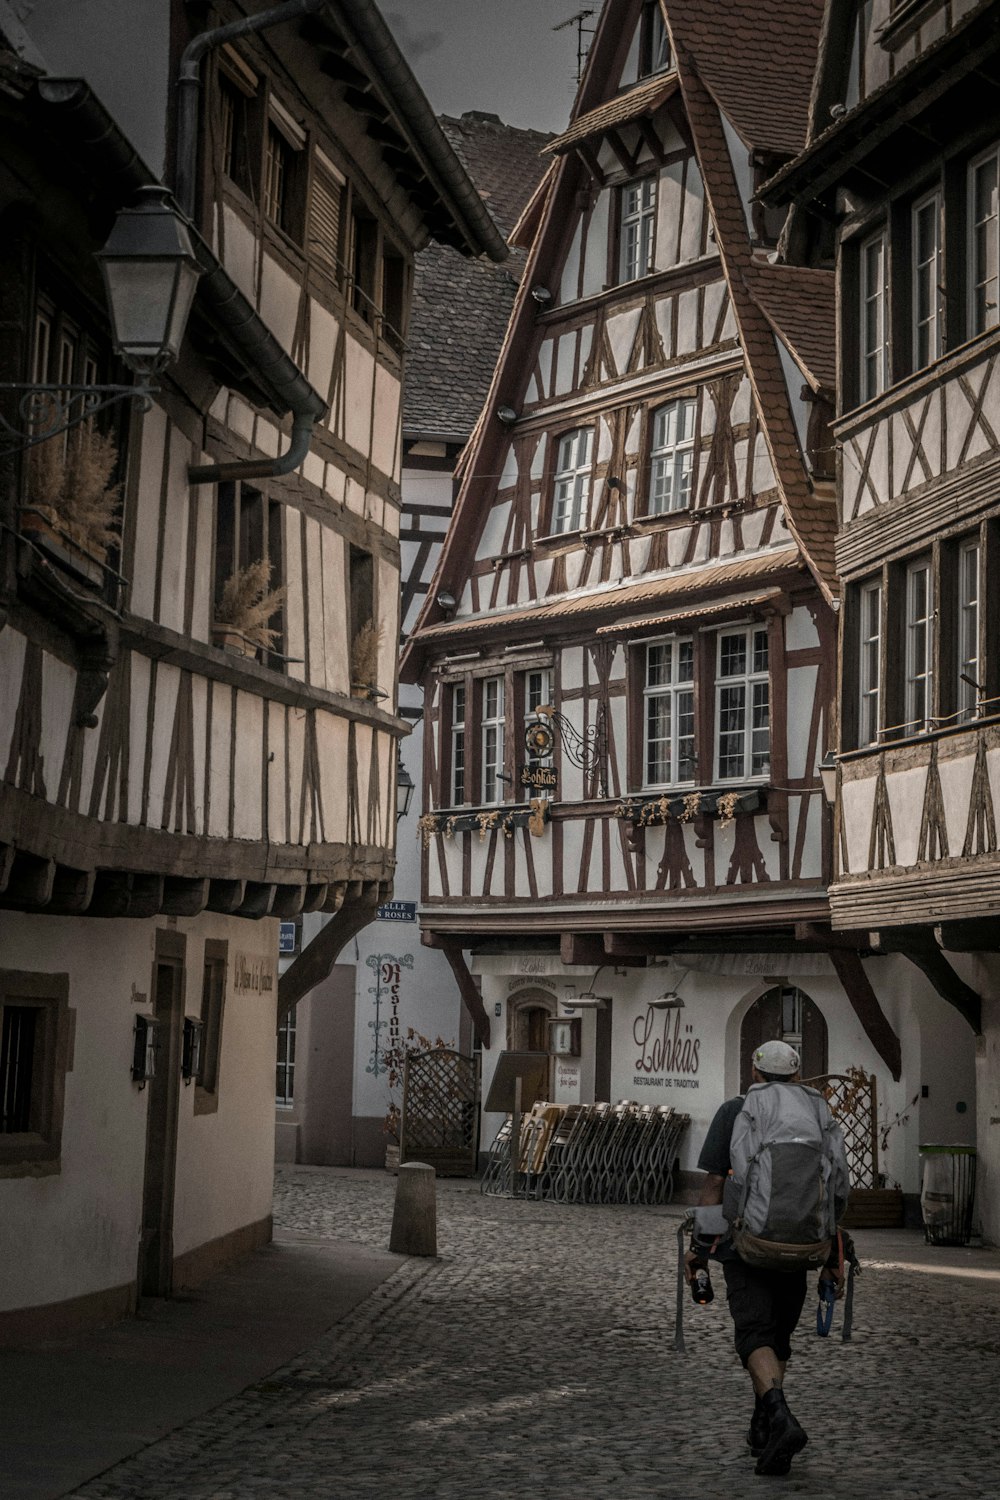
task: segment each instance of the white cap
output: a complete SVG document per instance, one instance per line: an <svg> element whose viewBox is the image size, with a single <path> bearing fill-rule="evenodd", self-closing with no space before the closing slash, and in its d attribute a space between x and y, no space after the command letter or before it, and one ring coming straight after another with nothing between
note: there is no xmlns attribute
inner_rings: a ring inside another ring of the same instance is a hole
<svg viewBox="0 0 1000 1500"><path fill-rule="evenodd" d="M765 1043L754 1051L752 1059L753 1065L762 1073L790 1076L798 1072L801 1066L800 1057L793 1047L779 1040L772 1040Z"/></svg>

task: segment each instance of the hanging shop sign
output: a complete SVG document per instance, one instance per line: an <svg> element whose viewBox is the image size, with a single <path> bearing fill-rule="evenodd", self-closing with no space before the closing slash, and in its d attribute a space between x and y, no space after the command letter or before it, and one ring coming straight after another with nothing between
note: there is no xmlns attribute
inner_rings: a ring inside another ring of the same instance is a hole
<svg viewBox="0 0 1000 1500"><path fill-rule="evenodd" d="M558 786L558 775L554 767L528 763L521 765L519 774L520 786L541 792L548 792L555 791Z"/></svg>

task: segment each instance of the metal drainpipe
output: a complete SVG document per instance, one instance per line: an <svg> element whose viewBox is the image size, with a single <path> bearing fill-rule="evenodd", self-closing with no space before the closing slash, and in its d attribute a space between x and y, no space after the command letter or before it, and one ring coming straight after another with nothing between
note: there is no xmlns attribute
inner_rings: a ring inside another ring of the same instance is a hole
<svg viewBox="0 0 1000 1500"><path fill-rule="evenodd" d="M258 32L322 9L328 0L286 0L282 4L262 13L203 32L192 38L182 55L177 82L177 117L175 179L177 200L183 212L190 218L194 216L199 104L201 88L200 68L201 60L207 52L229 41Z"/></svg>
<svg viewBox="0 0 1000 1500"><path fill-rule="evenodd" d="M184 214L194 219L199 109L201 90L200 64L207 52L229 41L261 31L319 10L326 4L326 0L287 0L282 4L254 16L203 32L193 38L182 54L177 83L177 116L175 178L177 200ZM311 396L307 400L289 405L294 417L290 446L285 453L273 459L243 461L191 467L188 474L189 482L196 484L274 477L291 472L300 465L309 451L313 428L319 413Z"/></svg>

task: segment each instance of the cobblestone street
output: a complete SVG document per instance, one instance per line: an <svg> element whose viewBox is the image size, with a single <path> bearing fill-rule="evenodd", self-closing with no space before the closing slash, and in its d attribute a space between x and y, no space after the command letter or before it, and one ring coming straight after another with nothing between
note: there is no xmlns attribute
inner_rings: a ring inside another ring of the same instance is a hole
<svg viewBox="0 0 1000 1500"><path fill-rule="evenodd" d="M787 1495L877 1497L896 1500L996 1494L995 1423L1000 1345L1000 1254L929 1249L918 1234L871 1232L857 1236L866 1270L857 1287L854 1341L827 1340L816 1338L809 1299L787 1388L811 1441L787 1480L757 1479L744 1440L750 1404L747 1383L732 1354L724 1298L705 1309L685 1307L687 1354L672 1352L676 1209L573 1207L481 1197L475 1183L438 1183L438 1260L400 1262L399 1269L317 1343L269 1377L74 1493L89 1500L237 1500L260 1495L350 1500L377 1495L454 1500L535 1495L567 1500L668 1496L712 1500L779 1484ZM384 1250L391 1221L394 1180L381 1174L287 1167L278 1172L276 1230L355 1241Z"/></svg>

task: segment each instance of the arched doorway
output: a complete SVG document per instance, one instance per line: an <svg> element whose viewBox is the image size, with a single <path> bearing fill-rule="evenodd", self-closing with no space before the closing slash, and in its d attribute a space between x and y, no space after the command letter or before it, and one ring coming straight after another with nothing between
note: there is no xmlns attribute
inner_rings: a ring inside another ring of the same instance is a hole
<svg viewBox="0 0 1000 1500"><path fill-rule="evenodd" d="M766 1040L781 1039L796 1048L802 1060L801 1072L804 1079L824 1075L828 1069L828 1034L825 1019L815 1002L803 991L796 986L780 985L766 991L748 1009L742 1020L740 1034L740 1090L744 1093L751 1083L752 1053Z"/></svg>
<svg viewBox="0 0 1000 1500"><path fill-rule="evenodd" d="M556 996L537 987L527 987L510 994L507 1005L507 1048L513 1051L549 1052L548 1020L557 1015ZM533 1099L524 1099L524 1107L529 1108L538 1099L551 1099L553 1091L552 1064L550 1059L549 1076L542 1092Z"/></svg>

